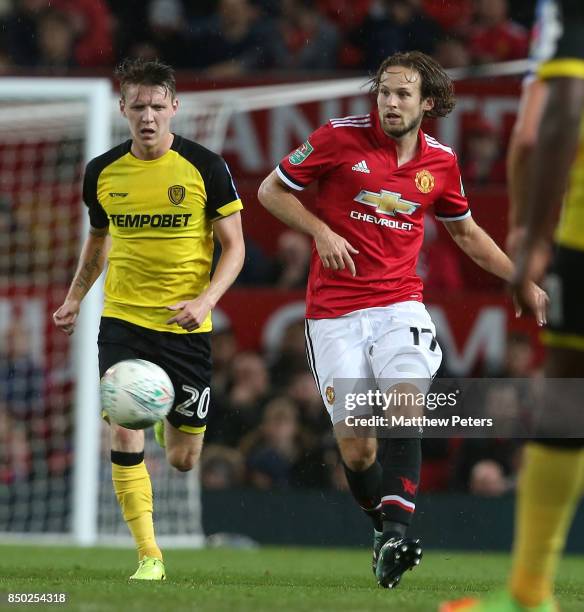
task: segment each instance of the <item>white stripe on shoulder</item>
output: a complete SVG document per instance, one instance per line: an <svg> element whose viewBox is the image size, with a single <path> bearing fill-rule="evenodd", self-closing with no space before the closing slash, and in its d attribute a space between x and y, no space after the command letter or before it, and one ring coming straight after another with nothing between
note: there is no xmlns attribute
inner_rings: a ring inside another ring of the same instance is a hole
<svg viewBox="0 0 584 612"><path fill-rule="evenodd" d="M358 126L362 125L367 127L371 125L371 119L369 115L364 115L360 116L350 116L342 118L334 118L330 119L330 123L333 127L348 126Z"/></svg>
<svg viewBox="0 0 584 612"><path fill-rule="evenodd" d="M346 124L359 125L369 124L372 122L368 119L364 120L337 120L333 121L331 120L330 122L333 126L338 125L348 125Z"/></svg>
<svg viewBox="0 0 584 612"><path fill-rule="evenodd" d="M296 184L287 177L286 177L278 165L276 168L276 172L278 176L286 185L295 190L301 191L304 190L304 187Z"/></svg>
<svg viewBox="0 0 584 612"><path fill-rule="evenodd" d="M352 115L343 117L335 118L331 118L330 121L333 122L352 120L357 121L367 120L368 122L370 119L370 115L368 114L364 114L366 115Z"/></svg>
<svg viewBox="0 0 584 612"><path fill-rule="evenodd" d="M452 155L454 155L452 148L442 144L432 137L426 134L424 134L427 145L434 148L438 148L447 152Z"/></svg>
<svg viewBox="0 0 584 612"><path fill-rule="evenodd" d="M338 128L346 127L359 128L368 128L372 126L372 124L370 123L361 124L349 123L345 123L341 124L332 124L333 129Z"/></svg>
<svg viewBox="0 0 584 612"><path fill-rule="evenodd" d="M450 222L463 220L471 216L471 212L470 209L463 214L459 216L453 217L442 217L438 215L435 215L435 218L440 221L445 222Z"/></svg>

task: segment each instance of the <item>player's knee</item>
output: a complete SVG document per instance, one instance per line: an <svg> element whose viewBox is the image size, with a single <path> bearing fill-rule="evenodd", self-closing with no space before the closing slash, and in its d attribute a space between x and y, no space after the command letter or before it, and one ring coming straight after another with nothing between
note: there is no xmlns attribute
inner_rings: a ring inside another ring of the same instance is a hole
<svg viewBox="0 0 584 612"><path fill-rule="evenodd" d="M347 466L353 471L358 472L364 471L372 465L374 461L374 457L368 456L349 457L345 462Z"/></svg>
<svg viewBox="0 0 584 612"><path fill-rule="evenodd" d="M372 465L375 460L376 454L376 447L374 442L364 439L357 439L343 445L341 451L343 459L348 468L355 472L363 471Z"/></svg>
<svg viewBox="0 0 584 612"><path fill-rule="evenodd" d="M199 449L173 449L172 451L168 451L167 456L169 462L173 467L182 472L187 472L193 469L198 462L200 453Z"/></svg>
<svg viewBox="0 0 584 612"><path fill-rule="evenodd" d="M143 437L144 435L142 430L132 430L113 424L112 423L111 430L112 448L122 452L141 452L144 447Z"/></svg>

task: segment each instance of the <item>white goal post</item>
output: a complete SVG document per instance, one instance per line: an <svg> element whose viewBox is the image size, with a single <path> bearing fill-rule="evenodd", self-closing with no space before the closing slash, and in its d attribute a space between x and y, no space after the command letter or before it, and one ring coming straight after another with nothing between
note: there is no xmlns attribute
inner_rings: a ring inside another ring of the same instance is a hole
<svg viewBox="0 0 584 612"><path fill-rule="evenodd" d="M90 527L97 524L99 440L97 433L100 427L99 408L99 382L97 376L97 352L87 348L96 346L98 326L101 309L101 288L97 282L84 301L73 340L73 362L78 364L74 396L73 487L71 529L74 540L81 545L95 544L96 538L95 530ZM77 103L84 116L84 144L83 157L85 163L110 148L112 115L111 111L112 85L109 79L3 78L0 82L1 102L8 102L1 110L8 118L3 136L10 130L15 138L22 138L22 134L31 124L32 109L25 107L27 103L60 103L61 109L67 111L68 105ZM81 235L87 235L89 224L88 215L83 215ZM48 117L48 121L55 120L55 115Z"/></svg>

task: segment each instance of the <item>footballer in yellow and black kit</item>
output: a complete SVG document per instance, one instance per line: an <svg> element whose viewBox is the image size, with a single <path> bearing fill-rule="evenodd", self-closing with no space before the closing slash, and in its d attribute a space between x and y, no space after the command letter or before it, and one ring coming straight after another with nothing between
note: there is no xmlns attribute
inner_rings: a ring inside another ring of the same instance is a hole
<svg viewBox="0 0 584 612"><path fill-rule="evenodd" d="M567 192L564 199L560 218L555 234L555 249L553 261L546 280L546 288L550 297L550 306L548 314L548 325L543 334L543 341L548 346L570 349L584 350L584 286L582 282L582 276L584 268L584 118L580 124L580 132L577 156L571 167ZM562 3L563 16L562 34L558 40L552 58L540 65L537 76L542 79L568 77L584 79L584 8L579 0L572 0Z"/></svg>
<svg viewBox="0 0 584 612"><path fill-rule="evenodd" d="M214 247L212 222L242 210L242 204L226 164L221 157L202 146L175 134L172 146L163 156L153 160L140 160L131 153L131 139L90 161L87 167L83 187L83 199L88 208L92 228L108 228L112 240L104 291L104 305L98 340L100 376L112 365L123 359L142 358L158 364L169 374L175 389L175 403L167 418L173 426L188 433L204 432L208 409L211 368L210 345L211 315L193 332L165 323L172 315L166 307L181 301L194 299L208 288Z"/></svg>

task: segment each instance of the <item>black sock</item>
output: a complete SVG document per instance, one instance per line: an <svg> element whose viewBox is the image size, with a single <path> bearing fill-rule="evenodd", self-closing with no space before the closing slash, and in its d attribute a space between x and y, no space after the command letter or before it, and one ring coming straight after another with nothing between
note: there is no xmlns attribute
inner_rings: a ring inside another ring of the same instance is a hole
<svg viewBox="0 0 584 612"><path fill-rule="evenodd" d="M377 460L370 467L363 471L359 472L354 471L349 468L343 463L343 465L347 479L352 495L363 510L371 519L375 529L382 532L382 527L380 507L380 490L382 478L382 468Z"/></svg>
<svg viewBox="0 0 584 612"><path fill-rule="evenodd" d="M421 440L417 438L400 439L385 439L379 441L378 458L382 466L383 471L381 493L383 532L390 532L396 536L403 537L412 520L415 508L416 495L419 482L421 463Z"/></svg>
<svg viewBox="0 0 584 612"><path fill-rule="evenodd" d="M111 450L111 462L117 465L129 467L131 466L138 465L144 460L144 451L137 453L131 453Z"/></svg>
<svg viewBox="0 0 584 612"><path fill-rule="evenodd" d="M384 535L389 539L394 537L401 538L405 536L409 526L410 525L395 521L382 520L382 530Z"/></svg>

